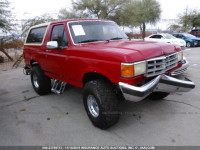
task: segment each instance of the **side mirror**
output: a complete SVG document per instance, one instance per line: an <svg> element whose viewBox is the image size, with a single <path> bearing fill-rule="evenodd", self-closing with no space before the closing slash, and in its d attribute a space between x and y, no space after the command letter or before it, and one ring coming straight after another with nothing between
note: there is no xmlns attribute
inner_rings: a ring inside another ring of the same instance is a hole
<svg viewBox="0 0 200 150"><path fill-rule="evenodd" d="M46 44L47 49L58 49L59 48L58 43L57 41L51 41L47 42L47 46Z"/></svg>

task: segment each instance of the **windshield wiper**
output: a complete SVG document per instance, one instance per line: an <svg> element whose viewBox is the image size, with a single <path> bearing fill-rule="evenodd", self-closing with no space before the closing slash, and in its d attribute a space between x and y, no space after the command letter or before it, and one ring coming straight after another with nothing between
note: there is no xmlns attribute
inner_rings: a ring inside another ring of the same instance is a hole
<svg viewBox="0 0 200 150"><path fill-rule="evenodd" d="M105 41L115 40L124 39L120 37L114 37L116 38L112 38L108 40Z"/></svg>
<svg viewBox="0 0 200 150"><path fill-rule="evenodd" d="M84 40L77 43L84 43L91 42L100 41L95 39L93 40Z"/></svg>

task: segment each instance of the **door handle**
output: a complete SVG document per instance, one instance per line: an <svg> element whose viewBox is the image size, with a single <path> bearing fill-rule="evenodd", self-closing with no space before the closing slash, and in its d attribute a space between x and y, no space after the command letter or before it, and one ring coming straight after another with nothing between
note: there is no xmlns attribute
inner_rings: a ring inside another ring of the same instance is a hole
<svg viewBox="0 0 200 150"><path fill-rule="evenodd" d="M46 52L52 52L50 50L46 50Z"/></svg>

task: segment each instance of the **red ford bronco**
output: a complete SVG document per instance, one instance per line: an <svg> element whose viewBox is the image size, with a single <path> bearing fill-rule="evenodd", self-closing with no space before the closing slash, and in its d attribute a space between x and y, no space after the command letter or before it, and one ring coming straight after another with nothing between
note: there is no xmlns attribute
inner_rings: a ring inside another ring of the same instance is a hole
<svg viewBox="0 0 200 150"><path fill-rule="evenodd" d="M25 68L26 74L30 74L33 88L38 94L42 95L50 93L51 91L58 94L62 94L65 88L66 84L69 84L83 88L83 101L85 109L90 119L94 125L100 128L105 129L115 124L119 119L119 100L125 100L133 102L137 102L147 98L157 100L164 98L173 92L187 92L195 87L194 82L180 80L170 76L170 72L182 66L183 53L178 45L174 45L166 43L148 42L142 41L132 41L128 39L124 32L122 32L116 23L108 20L86 19L71 19L71 20L51 22L31 27L24 44L24 50Z"/></svg>

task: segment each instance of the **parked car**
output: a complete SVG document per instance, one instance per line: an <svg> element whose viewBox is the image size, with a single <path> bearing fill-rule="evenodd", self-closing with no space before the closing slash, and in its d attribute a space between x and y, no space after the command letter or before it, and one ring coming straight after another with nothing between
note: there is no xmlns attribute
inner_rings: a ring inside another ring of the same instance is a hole
<svg viewBox="0 0 200 150"><path fill-rule="evenodd" d="M174 33L173 36L174 36L181 39L185 40L186 44L186 47L191 47L194 46L192 47L196 46L200 46L200 38L194 36L194 35L187 33Z"/></svg>
<svg viewBox="0 0 200 150"><path fill-rule="evenodd" d="M163 42L167 43L176 44L180 46L181 46L182 49L184 49L186 45L186 42L184 40L180 39L177 38L170 34L162 33L160 34L154 34L149 36L144 39L147 41L152 41Z"/></svg>
<svg viewBox="0 0 200 150"><path fill-rule="evenodd" d="M190 34L191 34L197 37L200 37L200 29L195 29L191 31Z"/></svg>
<svg viewBox="0 0 200 150"><path fill-rule="evenodd" d="M83 101L86 112L89 118L94 125L102 129L108 128L118 122L120 115L119 108L120 100L125 100L133 102L138 102L148 97L148 99L159 100L174 92L187 92L191 90L196 86L192 81L184 81L170 76L170 72L181 67L182 65L183 53L180 46L172 44L158 42L136 41L129 40L125 33L121 31L118 25L113 21L97 19L70 19L72 20L58 21L37 25L30 28L24 44L24 55L26 75L30 74L31 82L34 89L38 94L42 95L50 93L51 91L57 94L62 94L67 83L78 87L83 88Z"/></svg>
<svg viewBox="0 0 200 150"><path fill-rule="evenodd" d="M182 74L186 71L189 66L189 62L184 56L182 62L182 67L179 68L171 72L171 75L174 76Z"/></svg>

